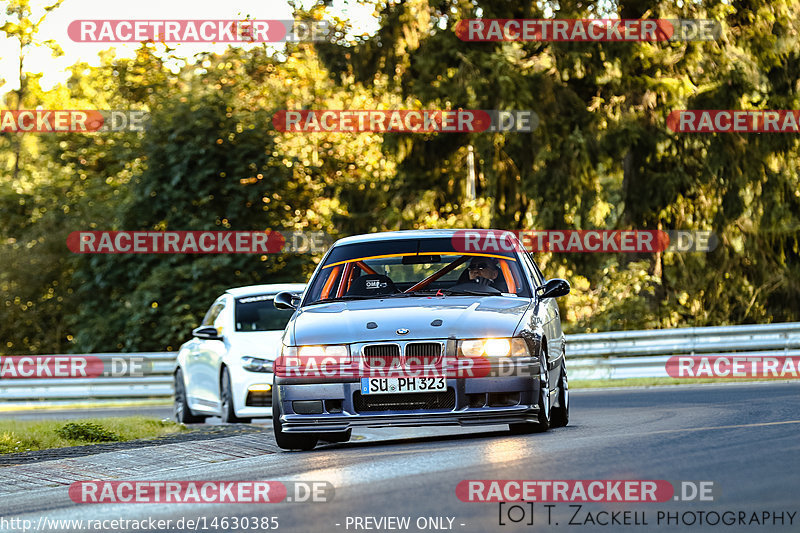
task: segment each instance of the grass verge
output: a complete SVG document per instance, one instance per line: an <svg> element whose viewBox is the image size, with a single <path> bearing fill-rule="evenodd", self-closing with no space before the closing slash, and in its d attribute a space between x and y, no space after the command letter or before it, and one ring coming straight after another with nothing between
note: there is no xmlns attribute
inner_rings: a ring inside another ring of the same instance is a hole
<svg viewBox="0 0 800 533"><path fill-rule="evenodd" d="M743 378L734 380L730 379L700 378L684 378L680 379L667 377L665 378L639 378L617 379L579 380L569 379L569 389L594 388L627 387L641 387L671 385L679 385L713 383L750 382L773 382L781 380L764 380Z"/></svg>
<svg viewBox="0 0 800 533"><path fill-rule="evenodd" d="M51 410L84 409L96 409L126 407L137 407L144 406L151 407L172 406L173 402L169 399L137 399L126 401L105 401L99 402L85 401L81 402L59 401L19 402L7 402L0 404L0 412L41 411Z"/></svg>
<svg viewBox="0 0 800 533"><path fill-rule="evenodd" d="M46 420L29 421L0 420L0 454L16 453L105 442L119 442L147 438L153 438L185 431L185 426L170 422L139 416L129 417L83 419L72 421Z"/></svg>

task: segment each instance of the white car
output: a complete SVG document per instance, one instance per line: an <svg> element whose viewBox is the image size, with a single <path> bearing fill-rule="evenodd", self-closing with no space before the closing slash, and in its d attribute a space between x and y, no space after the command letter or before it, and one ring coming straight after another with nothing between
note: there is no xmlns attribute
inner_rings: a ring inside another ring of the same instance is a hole
<svg viewBox="0 0 800 533"><path fill-rule="evenodd" d="M186 423L203 422L209 416L220 416L225 423L250 422L252 418L265 418L271 416L273 372L273 363L280 353L283 330L293 314L293 310L276 309L273 302L275 294L285 291L300 296L305 289L305 284L272 284L249 286L229 289L212 304L199 327L193 330L193 338L181 346L177 358L177 365L174 375L174 416L176 421Z"/></svg>

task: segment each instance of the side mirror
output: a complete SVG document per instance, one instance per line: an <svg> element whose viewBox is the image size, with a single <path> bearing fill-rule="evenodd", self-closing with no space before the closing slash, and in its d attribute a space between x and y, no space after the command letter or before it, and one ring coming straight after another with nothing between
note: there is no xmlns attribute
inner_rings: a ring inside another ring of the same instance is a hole
<svg viewBox="0 0 800 533"><path fill-rule="evenodd" d="M200 339L209 340L222 340L223 337L218 334L217 329L213 326L200 326L192 331L193 336Z"/></svg>
<svg viewBox="0 0 800 533"><path fill-rule="evenodd" d="M285 310L290 309L295 309L299 303L300 298L296 296L289 292L285 291L277 294L274 298L274 305L277 309L281 309Z"/></svg>
<svg viewBox="0 0 800 533"><path fill-rule="evenodd" d="M537 289L540 299L559 297L569 294L570 290L570 285L565 279L555 278L545 282L545 284Z"/></svg>

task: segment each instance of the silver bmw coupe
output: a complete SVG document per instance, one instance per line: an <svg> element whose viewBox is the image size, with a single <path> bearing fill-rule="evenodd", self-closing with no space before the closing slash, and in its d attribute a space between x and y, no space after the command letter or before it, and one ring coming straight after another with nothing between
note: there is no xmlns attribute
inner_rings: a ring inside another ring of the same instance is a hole
<svg viewBox="0 0 800 533"><path fill-rule="evenodd" d="M280 292L273 301L277 308L296 309L283 334L281 355L276 362L272 402L276 443L283 449L311 449L320 441L347 442L354 427L508 424L514 433L540 432L569 423L569 402L564 336L555 298L569 293L569 282L559 279L545 280L538 266L513 234L494 230L414 230L363 235L341 239L334 244L317 267L302 297Z"/></svg>

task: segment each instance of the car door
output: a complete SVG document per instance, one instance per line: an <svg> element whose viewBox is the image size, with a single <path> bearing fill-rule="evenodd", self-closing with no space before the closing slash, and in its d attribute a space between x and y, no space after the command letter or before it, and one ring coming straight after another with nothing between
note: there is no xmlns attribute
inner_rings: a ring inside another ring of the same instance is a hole
<svg viewBox="0 0 800 533"><path fill-rule="evenodd" d="M199 396L200 382L198 360L203 340L196 337L194 337L184 345L183 349L185 353L185 357L183 361L183 368L185 379L186 394L190 405L194 404ZM209 308L201 322L201 326L213 325L213 322L221 309L218 301L215 301Z"/></svg>
<svg viewBox="0 0 800 533"><path fill-rule="evenodd" d="M560 321L560 314L556 298L549 298L542 301L540 305L544 306L543 317L544 322L542 326L543 332L548 341L547 350L548 365L550 372L550 386L553 390L560 379L561 357L564 352L565 338ZM529 271L534 288L542 286L545 282L544 277L534 260L528 253L523 253L525 265Z"/></svg>
<svg viewBox="0 0 800 533"><path fill-rule="evenodd" d="M187 373L192 384L190 396L193 400L194 406L203 410L214 410L218 407L214 396L216 392L216 380L214 365L220 353L224 351L224 343L220 340L198 339L187 358ZM224 334L223 322L226 308L226 299L224 295L215 301L204 318L202 326L214 326L219 334Z"/></svg>
<svg viewBox="0 0 800 533"><path fill-rule="evenodd" d="M231 295L224 295L222 303L222 308L212 324L223 340L208 341L205 347L206 353L202 361L204 378L203 382L207 384L207 389L205 399L209 402L209 406L218 411L221 407L221 397L220 370L227 352L231 346L232 337L235 333L234 318L235 301Z"/></svg>

